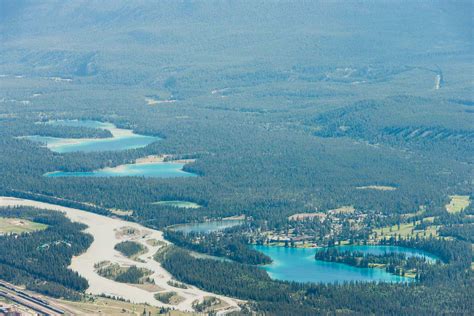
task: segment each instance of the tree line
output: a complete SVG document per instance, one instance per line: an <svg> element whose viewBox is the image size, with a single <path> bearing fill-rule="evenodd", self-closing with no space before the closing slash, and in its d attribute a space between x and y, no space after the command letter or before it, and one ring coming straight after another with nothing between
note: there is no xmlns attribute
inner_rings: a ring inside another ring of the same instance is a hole
<svg viewBox="0 0 474 316"><path fill-rule="evenodd" d="M82 224L72 222L59 212L38 209L27 207L3 208L0 216L27 219L31 221L49 225L45 230L28 233L12 234L0 236L0 278L12 283L25 286L29 289L55 297L62 297L76 300L80 298L79 293L87 289L88 281L67 267L71 264L71 258L80 254L86 250L92 242L92 236L83 232L86 226Z"/></svg>

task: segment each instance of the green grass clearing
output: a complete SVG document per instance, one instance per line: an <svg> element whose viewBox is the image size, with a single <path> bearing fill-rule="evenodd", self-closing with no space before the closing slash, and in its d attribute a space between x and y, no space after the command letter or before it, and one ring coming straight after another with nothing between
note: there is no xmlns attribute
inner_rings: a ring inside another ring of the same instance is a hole
<svg viewBox="0 0 474 316"><path fill-rule="evenodd" d="M399 225L401 226L396 225L383 227L382 228L374 229L371 238L378 241L384 238L384 237L401 236L402 238L415 237L418 235L420 238L438 237L438 231L439 226L429 226L424 230L416 230L414 229L417 224L420 224L421 221L416 221L416 223L403 223ZM434 217L428 217L423 219L425 223L426 222L432 222L434 219Z"/></svg>
<svg viewBox="0 0 474 316"><path fill-rule="evenodd" d="M425 205L421 205L420 204L419 209L417 212L411 213L402 214L402 217L406 219L412 218L414 217L423 215L426 211L426 207Z"/></svg>
<svg viewBox="0 0 474 316"><path fill-rule="evenodd" d="M469 196L457 195L454 195L450 196L451 200L450 203L445 206L447 211L450 213L457 213L462 211L468 207L470 203L470 198Z"/></svg>
<svg viewBox="0 0 474 316"><path fill-rule="evenodd" d="M194 209L199 208L202 206L198 204L193 202L185 201L181 201L175 200L177 201L162 201L151 203L155 205L169 206L179 208L189 208Z"/></svg>
<svg viewBox="0 0 474 316"><path fill-rule="evenodd" d="M0 218L0 235L13 233L14 234L27 233L42 230L44 230L49 226L44 224L33 222L25 219L17 218Z"/></svg>

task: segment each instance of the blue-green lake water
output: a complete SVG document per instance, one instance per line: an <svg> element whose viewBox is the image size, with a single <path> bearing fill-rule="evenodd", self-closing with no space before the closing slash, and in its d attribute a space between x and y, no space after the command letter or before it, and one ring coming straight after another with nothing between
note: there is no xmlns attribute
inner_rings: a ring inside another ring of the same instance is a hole
<svg viewBox="0 0 474 316"><path fill-rule="evenodd" d="M122 150L140 148L152 143L161 139L160 137L136 134L130 130L118 128L112 123L101 122L89 120L63 120L59 121L51 121L44 124L60 126L71 126L84 127L109 130L114 137L104 138L81 139L73 138L61 138L35 135L22 137L23 138L42 143L46 145L50 150L58 153L77 152L117 151Z"/></svg>
<svg viewBox="0 0 474 316"><path fill-rule="evenodd" d="M318 248L291 248L268 246L257 246L253 247L272 258L274 263L261 267L266 270L273 279L301 282L332 283L340 283L352 281L381 282L412 282L413 279L394 275L387 272L383 269L375 268L359 268L340 263L319 261L313 258ZM437 257L426 252L409 248L390 246L340 246L339 249L344 250L351 250L374 254L381 254L389 252L403 253L409 256L418 256L427 258L428 261L434 262Z"/></svg>
<svg viewBox="0 0 474 316"><path fill-rule="evenodd" d="M157 163L151 163L129 164L123 165L113 168L107 168L86 172L67 172L59 171L47 173L44 176L51 177L113 177L136 176L162 178L181 177L194 177L198 175L192 173L186 172L182 170L184 164L171 162L159 162Z"/></svg>
<svg viewBox="0 0 474 316"><path fill-rule="evenodd" d="M208 233L223 230L235 226L239 225L244 222L240 220L223 220L221 221L213 221L197 223L181 224L172 226L172 230L180 231L186 234L187 233L195 232L198 233Z"/></svg>

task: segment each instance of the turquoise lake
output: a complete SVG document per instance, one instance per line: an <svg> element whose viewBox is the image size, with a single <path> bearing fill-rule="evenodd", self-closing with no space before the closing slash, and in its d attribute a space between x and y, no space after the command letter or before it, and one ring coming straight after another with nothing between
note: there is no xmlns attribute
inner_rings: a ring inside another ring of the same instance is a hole
<svg viewBox="0 0 474 316"><path fill-rule="evenodd" d="M186 234L187 233L195 232L198 233L208 233L223 230L235 226L239 225L244 222L240 220L223 220L221 221L214 221L197 223L181 224L173 226L172 229L176 231L180 231Z"/></svg>
<svg viewBox="0 0 474 316"><path fill-rule="evenodd" d="M108 168L87 172L67 172L59 171L47 173L44 175L47 177L113 177L136 176L162 178L181 177L196 177L197 175L192 173L186 172L182 170L184 164L171 162L160 162L158 163L150 163L130 164L122 165L112 168Z"/></svg>
<svg viewBox="0 0 474 316"><path fill-rule="evenodd" d="M140 148L152 143L161 139L160 137L135 134L132 130L117 128L113 123L102 122L87 120L62 120L58 121L51 121L44 124L60 126L71 126L84 127L109 130L114 137L104 138L81 139L75 138L61 138L35 135L22 137L23 138L42 143L46 145L50 150L58 153L77 152L113 151Z"/></svg>
<svg viewBox="0 0 474 316"><path fill-rule="evenodd" d="M339 263L327 262L315 260L314 256L318 248L291 248L267 246L257 246L253 247L272 258L274 263L261 267L267 271L271 278L281 280L301 282L330 283L340 283L352 281L379 282L412 282L414 279L398 276L388 273L384 269L372 268L359 268ZM437 257L426 252L409 248L390 246L340 246L339 249L360 251L365 253L380 254L391 252L399 253L403 253L409 256L418 256L427 258L428 261L433 262L437 260Z"/></svg>

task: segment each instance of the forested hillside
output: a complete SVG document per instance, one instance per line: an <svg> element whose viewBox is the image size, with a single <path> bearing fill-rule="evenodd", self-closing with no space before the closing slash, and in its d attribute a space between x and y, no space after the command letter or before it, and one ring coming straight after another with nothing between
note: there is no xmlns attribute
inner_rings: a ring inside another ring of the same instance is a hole
<svg viewBox="0 0 474 316"><path fill-rule="evenodd" d="M377 1L113 1L0 1L0 195L28 198L122 218L164 231L169 225L210 221L235 216L246 218L242 226L208 235L165 232L166 238L183 248L235 261L201 261L176 249L165 264L177 278L208 290L250 300L248 308L273 314L289 314L298 307L301 314L327 313L384 314L467 314L474 309L467 293L472 292L471 251L461 245L465 259L446 268L437 267L422 285L368 284L323 285L286 283L273 280L256 265L272 261L268 257L249 248L250 244L296 247L332 246L342 244L379 244L386 241L412 243L408 246L421 249L420 239L430 240L431 249L447 248L445 242L472 244L474 127L472 1L397 2ZM19 237L1 236L4 246L16 253L3 259L3 278L55 296L74 298L87 287L85 280L66 269L71 256L84 250L91 243L82 226L40 211L37 220L48 221L49 229ZM67 143L115 138L111 130L47 122L63 120L92 120L111 123L126 132L161 138L141 148L119 150L57 152L24 136L44 136ZM195 173L195 177L54 177L44 176L52 171L83 172L129 164L151 155L184 160L184 171ZM57 240L67 240L73 247L58 246L54 261L35 247ZM197 203L200 207L188 208L155 202L182 201ZM8 210L31 220L32 212ZM137 250L119 246L127 254ZM15 247L20 239L26 248Z"/></svg>

